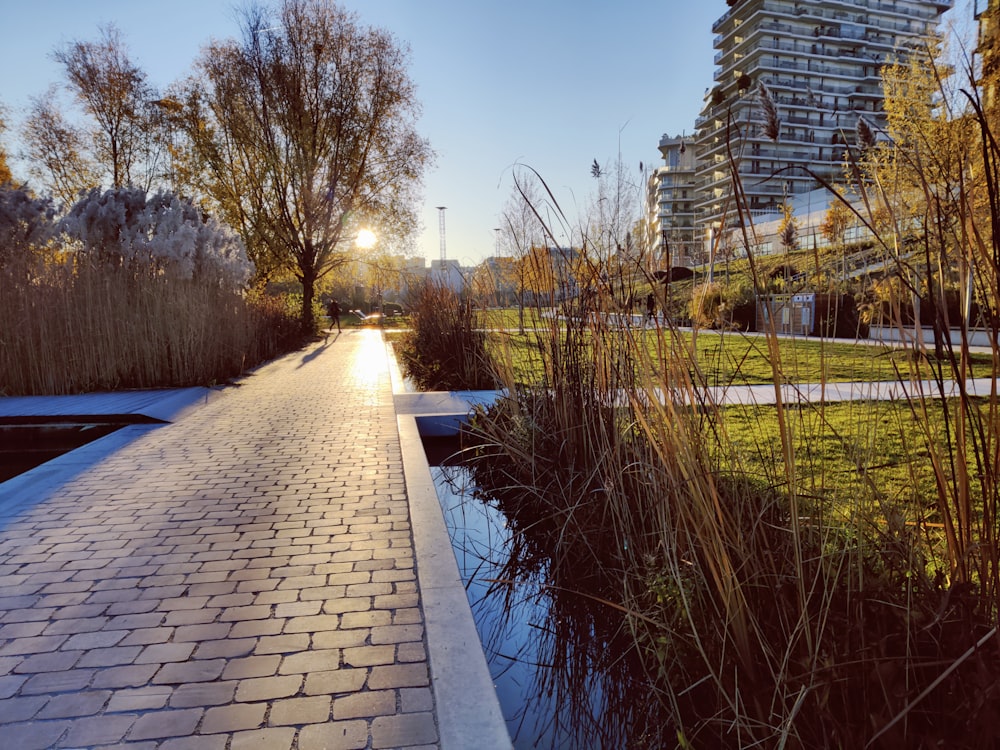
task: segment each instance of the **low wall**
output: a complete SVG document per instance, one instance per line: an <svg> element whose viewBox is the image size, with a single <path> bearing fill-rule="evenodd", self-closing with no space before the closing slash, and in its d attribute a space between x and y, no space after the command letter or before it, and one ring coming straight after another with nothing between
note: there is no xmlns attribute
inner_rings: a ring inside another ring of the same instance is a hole
<svg viewBox="0 0 1000 750"><path fill-rule="evenodd" d="M911 327L903 329L893 326L880 326L872 325L869 331L869 340L892 342L912 342L916 335L915 329ZM969 333L969 346L991 347L991 333L984 329L971 329ZM925 345L934 343L934 333L931 327L923 326L921 330L922 339ZM950 334L951 343L957 345L961 343L961 333L959 329L951 329Z"/></svg>

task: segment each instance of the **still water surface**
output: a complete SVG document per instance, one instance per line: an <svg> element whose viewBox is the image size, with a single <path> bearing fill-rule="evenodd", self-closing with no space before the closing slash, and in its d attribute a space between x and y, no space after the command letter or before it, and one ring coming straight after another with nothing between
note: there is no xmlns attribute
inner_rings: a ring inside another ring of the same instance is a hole
<svg viewBox="0 0 1000 750"><path fill-rule="evenodd" d="M591 748L660 747L665 740L659 706L639 667L633 641L622 614L580 591L566 585L552 586L546 558L523 532L513 530L496 503L474 486L468 469L460 466L437 466L432 472L472 611L515 749L552 750Z"/></svg>

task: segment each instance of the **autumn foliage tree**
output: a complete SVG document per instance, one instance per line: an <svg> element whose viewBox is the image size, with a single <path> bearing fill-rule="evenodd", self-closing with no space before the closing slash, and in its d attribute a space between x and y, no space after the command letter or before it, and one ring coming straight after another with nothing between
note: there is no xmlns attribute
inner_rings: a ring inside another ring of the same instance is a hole
<svg viewBox="0 0 1000 750"><path fill-rule="evenodd" d="M303 289L302 323L305 331L314 328L312 303L317 282L336 267L348 262L358 227L368 224L377 226L380 233L403 236L415 229L414 198L424 169L433 155L427 142L417 134L414 123L420 110L408 71L408 53L387 31L361 26L354 15L327 0L284 0L275 14L258 6L243 11L241 40L211 44L199 62L200 76L188 85L179 122L188 137L196 162L202 166L203 187L220 208L229 224L239 229L258 268L287 269L295 274Z"/></svg>
<svg viewBox="0 0 1000 750"><path fill-rule="evenodd" d="M794 215L792 205L786 202L781 205L782 218L779 224L778 235L783 251L787 253L791 253L798 250L798 223Z"/></svg>
<svg viewBox="0 0 1000 750"><path fill-rule="evenodd" d="M830 245L832 251L842 251L845 233L855 221L854 212L838 197L832 197L829 206L819 227L821 233Z"/></svg>
<svg viewBox="0 0 1000 750"><path fill-rule="evenodd" d="M147 189L151 186L154 169L152 162L156 150L155 139L150 127L154 92L141 68L131 60L128 49L116 27L109 25L101 29L101 37L96 41L74 41L56 51L53 58L63 67L68 87L89 118L94 161L102 167L110 187L117 188L129 185Z"/></svg>

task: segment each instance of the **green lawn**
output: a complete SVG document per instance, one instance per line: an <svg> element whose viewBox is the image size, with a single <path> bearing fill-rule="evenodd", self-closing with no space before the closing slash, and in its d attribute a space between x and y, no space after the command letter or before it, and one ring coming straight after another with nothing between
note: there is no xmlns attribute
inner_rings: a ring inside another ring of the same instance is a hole
<svg viewBox="0 0 1000 750"><path fill-rule="evenodd" d="M777 370L784 381L794 383L877 381L908 379L911 374L910 356L907 352L882 345L841 343L827 340L780 338L777 349ZM708 385L746 384L750 385L772 383L775 375L774 359L764 337L734 333L721 334L704 330L697 335L697 363ZM530 330L522 334L516 332L516 324L503 331L495 331L492 336L494 349L498 354L508 347L513 355L519 382L539 382L541 375L541 362L538 356L538 334ZM991 358L988 354L972 355L974 374L990 375ZM653 362L658 362L656 332L649 330L634 333L646 340ZM918 376L923 379L933 377L929 366L924 362ZM682 333L682 346L689 348L692 337L690 333Z"/></svg>

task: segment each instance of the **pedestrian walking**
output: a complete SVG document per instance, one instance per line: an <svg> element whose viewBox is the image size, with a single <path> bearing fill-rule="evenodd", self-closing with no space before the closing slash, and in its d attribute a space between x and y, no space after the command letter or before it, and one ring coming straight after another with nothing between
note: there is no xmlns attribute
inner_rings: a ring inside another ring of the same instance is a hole
<svg viewBox="0 0 1000 750"><path fill-rule="evenodd" d="M331 328L335 322L339 334L341 331L341 326L340 321L341 309L338 302L335 298L331 298L327 310L331 320Z"/></svg>

